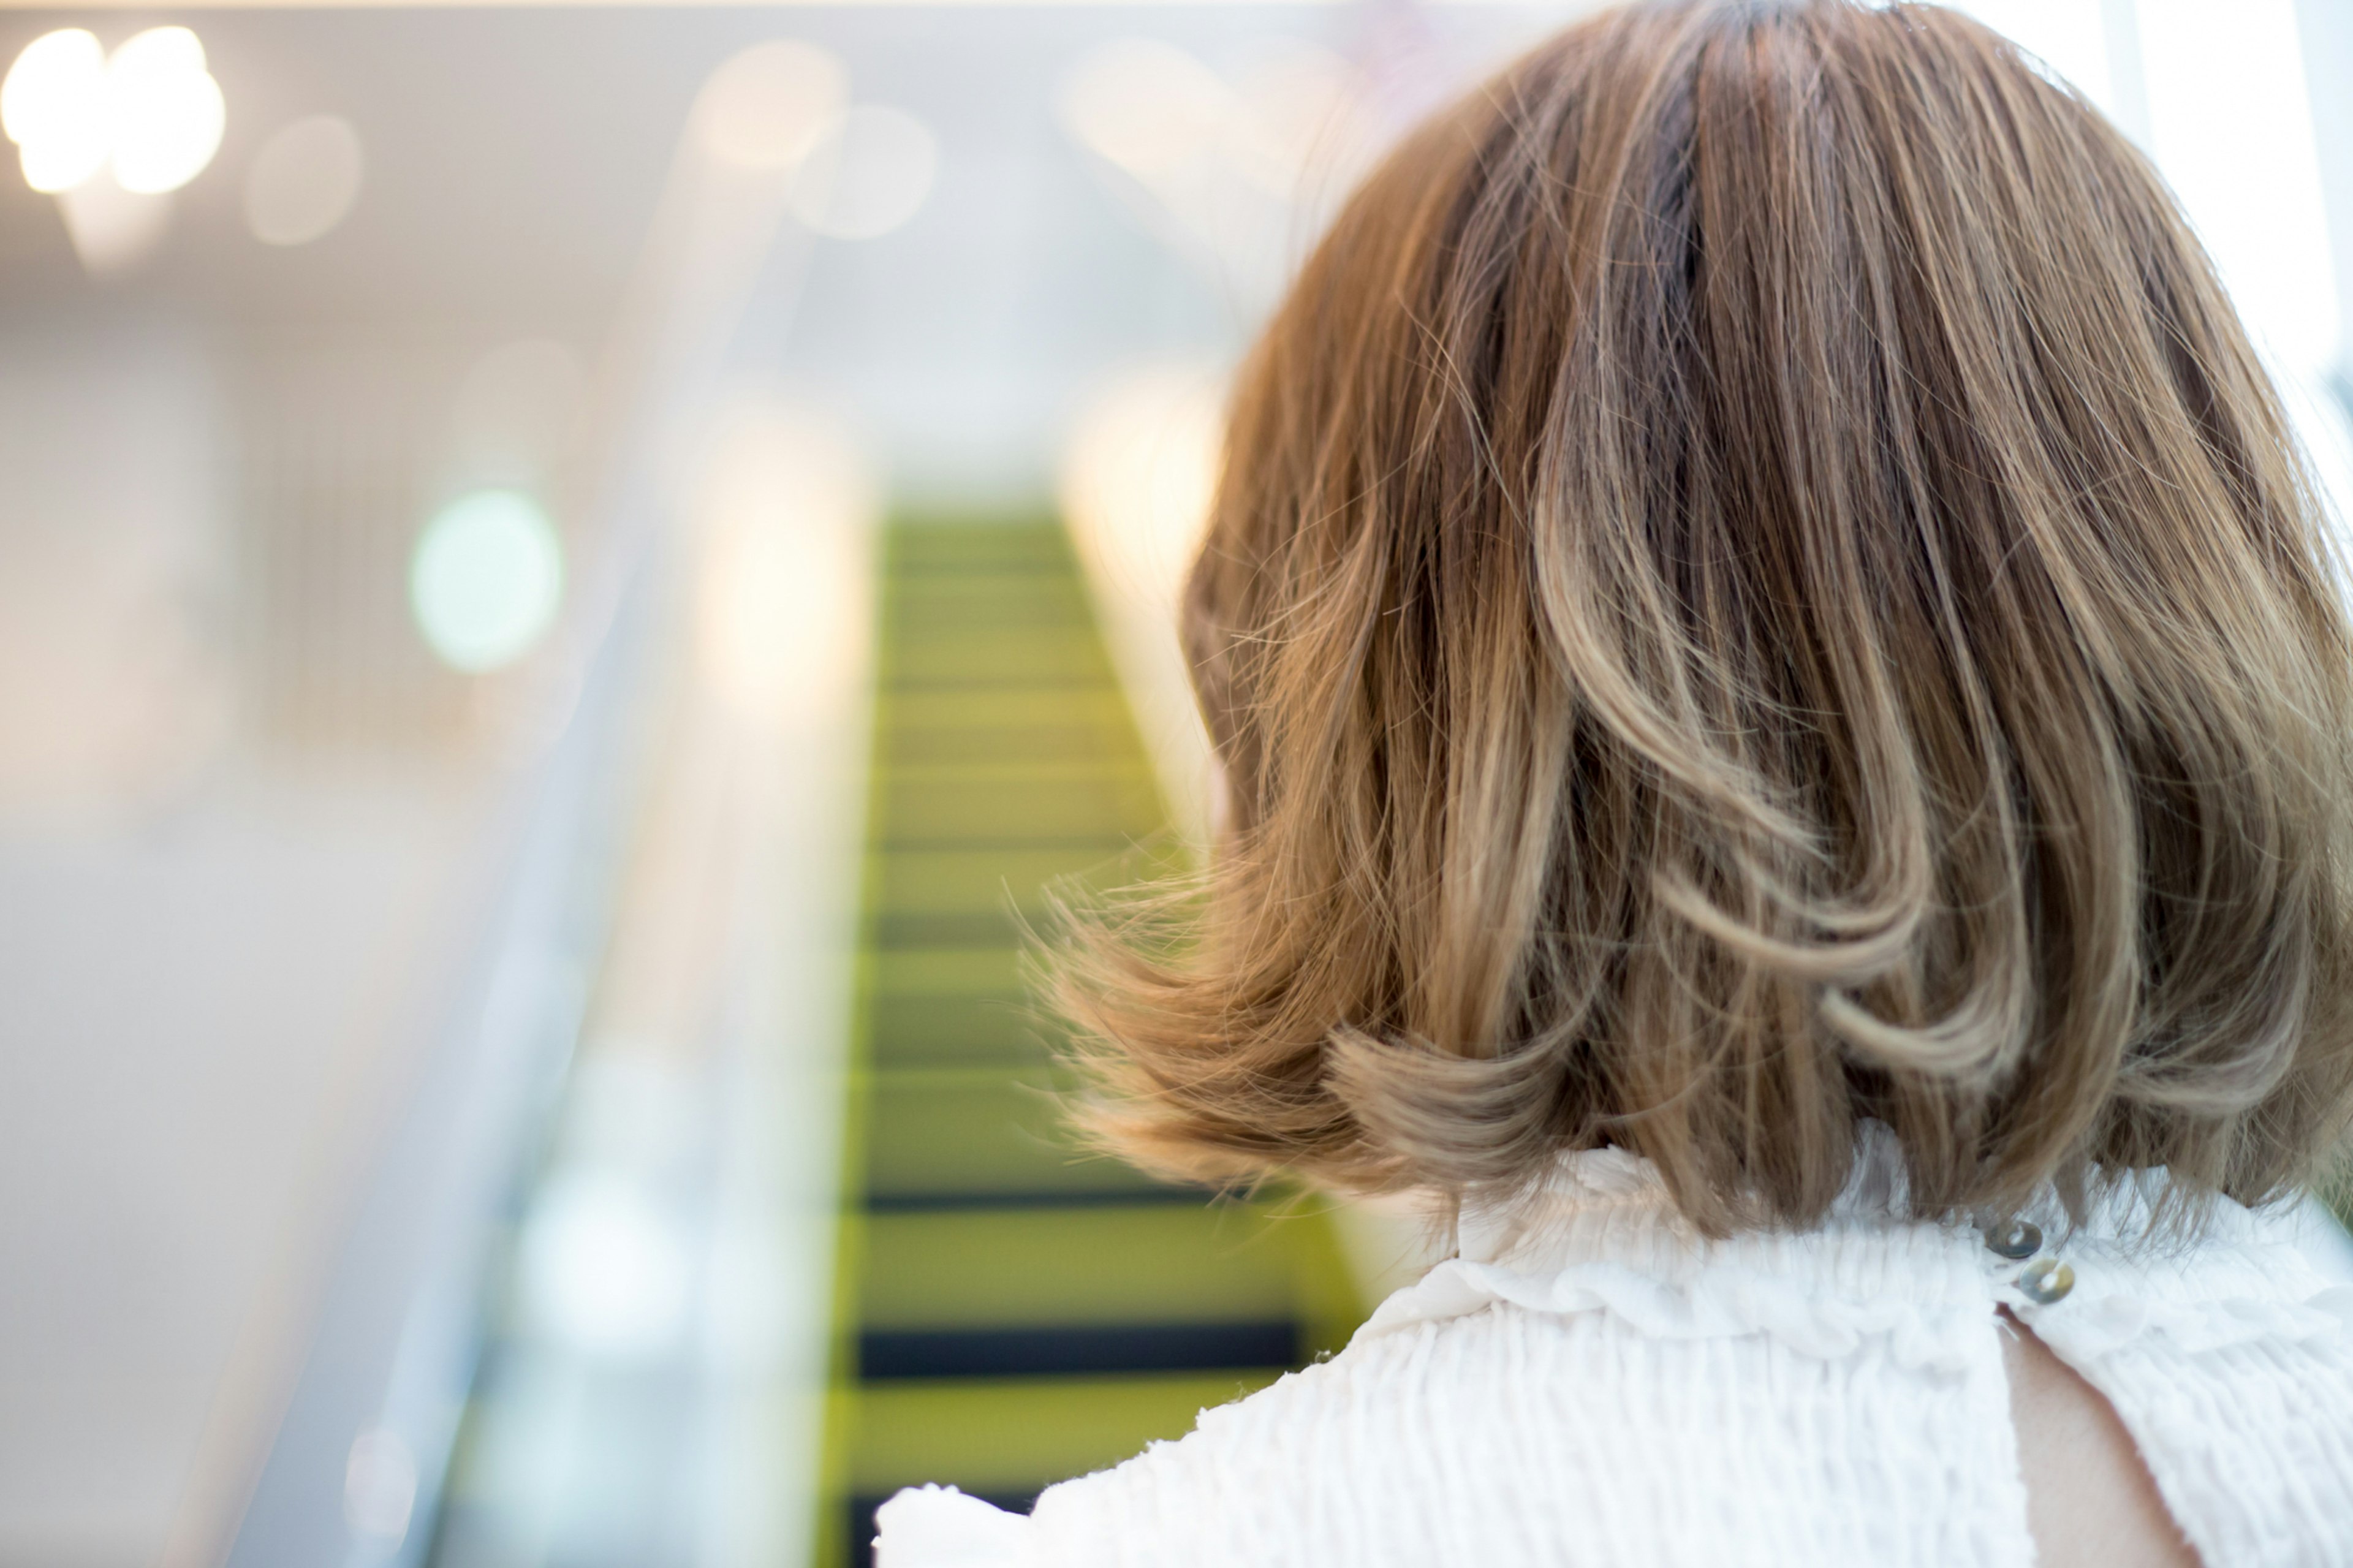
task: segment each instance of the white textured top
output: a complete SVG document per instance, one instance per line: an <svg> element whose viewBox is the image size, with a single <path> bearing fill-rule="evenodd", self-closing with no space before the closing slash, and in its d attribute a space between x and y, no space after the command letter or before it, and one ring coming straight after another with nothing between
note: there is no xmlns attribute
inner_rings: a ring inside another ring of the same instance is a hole
<svg viewBox="0 0 2353 1568"><path fill-rule="evenodd" d="M1343 1352L1234 1404L1202 1412L1195 1431L1108 1470L1047 1489L1026 1519L938 1487L902 1492L881 1510L878 1568L1645 1568L1664 1564L2011 1568L2034 1561L1995 1307L2004 1304L2116 1407L2170 1510L2208 1568L2341 1568L2353 1563L2353 1288L2331 1282L2245 1210L2224 1203L2205 1237L2190 1247L2138 1241L2138 1199L2121 1194L2073 1234L2049 1210L2039 1259L2000 1258L1973 1228L1892 1220L1883 1143L1820 1229L1705 1241L1675 1215L1648 1163L1613 1150L1573 1156L1541 1198L1512 1218L1467 1216L1458 1255L1385 1301ZM2075 1284L2058 1300L2037 1302L2019 1283L2031 1263L2056 1258L2073 1267Z"/></svg>

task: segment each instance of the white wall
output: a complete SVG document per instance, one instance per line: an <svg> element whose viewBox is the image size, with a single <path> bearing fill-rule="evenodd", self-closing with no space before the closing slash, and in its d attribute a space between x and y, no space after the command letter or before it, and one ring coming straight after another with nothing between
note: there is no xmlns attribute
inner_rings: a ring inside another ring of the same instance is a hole
<svg viewBox="0 0 2353 1568"><path fill-rule="evenodd" d="M406 1075L400 1053L441 952L434 915L448 900L470 808L444 775L272 777L228 753L236 703L222 626L230 562L220 500L226 447L216 379L202 344L151 324L84 321L5 331L0 367L0 1563L152 1564L206 1539L237 1507L301 1348L305 1306L385 1096Z"/></svg>

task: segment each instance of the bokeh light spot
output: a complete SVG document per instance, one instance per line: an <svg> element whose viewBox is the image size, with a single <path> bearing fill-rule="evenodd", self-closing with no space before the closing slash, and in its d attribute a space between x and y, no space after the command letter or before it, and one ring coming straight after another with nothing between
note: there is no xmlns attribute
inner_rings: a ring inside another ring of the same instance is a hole
<svg viewBox="0 0 2353 1568"><path fill-rule="evenodd" d="M225 102L217 82L209 75L202 43L184 26L161 26L140 32L106 56L95 37L84 29L63 29L38 37L19 54L0 87L0 127L19 147L24 177L34 190L58 194L83 185L111 163L113 179L122 191L136 195L160 195L184 186L211 163L227 125Z"/></svg>
<svg viewBox="0 0 2353 1568"><path fill-rule="evenodd" d="M25 47L0 83L0 128L18 147L27 184L37 191L57 192L82 183L103 166L109 149L104 52L96 37L83 28L68 28L44 34Z"/></svg>
<svg viewBox="0 0 2353 1568"><path fill-rule="evenodd" d="M522 1239L520 1268L523 1314L534 1329L581 1352L626 1359L656 1354L674 1345L687 1326L692 1305L692 1258L677 1226L635 1179L617 1172L595 1170L565 1173L552 1180L540 1196Z"/></svg>
<svg viewBox="0 0 2353 1568"><path fill-rule="evenodd" d="M164 26L140 33L117 47L107 65L107 111L115 179L128 192L156 195L184 186L210 163L219 146L225 128L225 105L220 88L207 71L202 45L193 32L183 26Z"/></svg>
<svg viewBox="0 0 2353 1568"><path fill-rule="evenodd" d="M792 167L839 117L847 97L847 72L835 57L815 46L791 39L776 39L751 46L730 58L712 72L697 100L693 125L699 146L723 163L748 170L781 170Z"/></svg>
<svg viewBox="0 0 2353 1568"><path fill-rule="evenodd" d="M245 213L249 230L261 243L280 247L301 246L320 238L343 222L357 201L364 167L360 136L348 121L334 115L316 115L295 121L272 134L249 166L245 191Z"/></svg>
<svg viewBox="0 0 2353 1568"><path fill-rule="evenodd" d="M562 600L564 569L561 543L544 513L532 499L516 490L495 489L474 492L455 501L435 517L420 535L411 564L411 606L423 640L442 661L461 671L484 672L507 665L530 650L551 627Z"/></svg>
<svg viewBox="0 0 2353 1568"><path fill-rule="evenodd" d="M937 163L936 141L927 124L903 110L873 104L854 106L822 134L809 151L791 195L793 213L818 235L843 239L875 238L901 227L921 209L932 188Z"/></svg>

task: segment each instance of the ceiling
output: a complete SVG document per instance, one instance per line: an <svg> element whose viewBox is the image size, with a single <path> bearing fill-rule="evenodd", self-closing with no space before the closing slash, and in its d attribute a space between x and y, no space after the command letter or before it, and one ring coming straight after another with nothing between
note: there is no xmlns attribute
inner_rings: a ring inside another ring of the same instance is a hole
<svg viewBox="0 0 2353 1568"><path fill-rule="evenodd" d="M1306 40L1344 56L1405 49L1433 79L1461 76L1559 15L1564 7L1228 5L226 9L169 13L199 34L228 105L227 132L215 163L178 195L169 233L132 276L85 278L53 202L0 178L0 332L78 321L165 323L234 346L335 340L482 342L552 334L594 353L632 273L691 104L711 69L746 44L784 36L819 43L847 64L853 99L910 109L936 132L940 164L929 201L909 224L882 238L819 243L802 287L781 274L755 290L733 353L739 365L789 379L860 414L902 473L1000 485L1039 472L1071 403L1110 369L1142 356L1230 354L1263 301L1176 256L1054 118L1057 82L1091 47L1137 34L1173 41L1219 69L1280 39ZM325 111L352 121L366 152L364 191L349 219L313 244L276 249L250 237L241 218L241 176L267 135L296 118ZM51 26L87 24L110 46L150 21L110 13L0 12L0 49L8 56Z"/></svg>

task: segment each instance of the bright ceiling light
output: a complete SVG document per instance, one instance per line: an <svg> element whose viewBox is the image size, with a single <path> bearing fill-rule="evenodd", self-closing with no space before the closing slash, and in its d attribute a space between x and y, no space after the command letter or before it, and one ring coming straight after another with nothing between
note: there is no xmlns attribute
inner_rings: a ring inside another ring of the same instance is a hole
<svg viewBox="0 0 2353 1568"><path fill-rule="evenodd" d="M122 190L136 195L157 195L183 186L211 163L226 126L221 89L207 71L201 41L186 27L166 26L142 31L106 57L94 36L80 28L47 33L25 48L0 84L0 127L19 148L25 178L36 191L61 192L82 185L109 165Z"/></svg>
<svg viewBox="0 0 2353 1568"><path fill-rule="evenodd" d="M902 226L923 205L933 184L937 163L936 140L924 122L901 109L872 104L855 106L833 122L810 150L791 195L792 211L810 228L828 237L849 239L876 238Z"/></svg>
<svg viewBox="0 0 2353 1568"><path fill-rule="evenodd" d="M69 28L45 34L25 47L0 83L0 127L18 148L26 183L36 191L57 192L79 184L102 168L110 148L104 53L96 37L85 29Z"/></svg>
<svg viewBox="0 0 2353 1568"><path fill-rule="evenodd" d="M280 247L301 246L318 239L339 226L356 203L364 174L363 150L357 132L348 121L334 115L317 115L292 121L270 136L248 168L245 192L245 213L249 231L264 244Z"/></svg>
<svg viewBox="0 0 2353 1568"><path fill-rule="evenodd" d="M210 163L219 146L225 127L225 105L219 86L207 72L202 45L186 27L168 26L143 31L118 47L108 62L107 82L115 177L126 191L156 195L184 186Z"/></svg>
<svg viewBox="0 0 2353 1568"><path fill-rule="evenodd" d="M411 609L426 643L445 663L465 673L485 672L512 663L535 645L554 623L563 592L563 555L560 542L546 516L530 498L517 491L491 489L464 496L438 514L421 533L411 565Z"/></svg>
<svg viewBox="0 0 2353 1568"><path fill-rule="evenodd" d="M60 115L72 116L102 78L104 53L94 36L83 28L66 28L44 34L25 47L0 83L0 130L18 144L44 136Z"/></svg>

